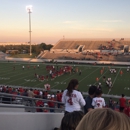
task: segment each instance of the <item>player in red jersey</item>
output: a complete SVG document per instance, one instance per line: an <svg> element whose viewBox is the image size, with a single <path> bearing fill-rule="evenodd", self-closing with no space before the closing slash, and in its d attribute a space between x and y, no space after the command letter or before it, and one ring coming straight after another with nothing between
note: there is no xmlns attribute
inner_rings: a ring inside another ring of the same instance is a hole
<svg viewBox="0 0 130 130"><path fill-rule="evenodd" d="M99 80L98 76L96 79L97 83Z"/></svg>
<svg viewBox="0 0 130 130"><path fill-rule="evenodd" d="M103 73L103 69L101 69L100 72L101 76Z"/></svg>
<svg viewBox="0 0 130 130"><path fill-rule="evenodd" d="M123 73L123 72L121 69L120 74L121 77Z"/></svg>

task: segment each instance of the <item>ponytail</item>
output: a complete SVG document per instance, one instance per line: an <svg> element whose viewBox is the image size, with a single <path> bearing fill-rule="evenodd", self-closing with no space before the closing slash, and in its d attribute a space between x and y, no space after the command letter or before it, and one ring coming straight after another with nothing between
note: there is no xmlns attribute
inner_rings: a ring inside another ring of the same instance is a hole
<svg viewBox="0 0 130 130"><path fill-rule="evenodd" d="M67 96L69 96L70 97L72 93L76 86L77 85L79 84L77 79L72 79L69 83L67 88L68 92L67 90Z"/></svg>

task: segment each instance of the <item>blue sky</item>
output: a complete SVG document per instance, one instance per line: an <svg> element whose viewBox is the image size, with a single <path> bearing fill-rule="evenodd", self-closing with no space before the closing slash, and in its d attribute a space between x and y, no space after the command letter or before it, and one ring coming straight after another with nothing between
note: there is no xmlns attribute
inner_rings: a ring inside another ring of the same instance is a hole
<svg viewBox="0 0 130 130"><path fill-rule="evenodd" d="M88 38L130 38L130 0L0 0L0 28L1 32L0 37L0 42L29 42L28 25L28 14L26 11L26 5L33 5L33 11L31 15L32 25L32 42L36 42L39 43L44 42L48 44L52 43L56 43L58 40L63 38L63 34L67 38L81 39Z"/></svg>

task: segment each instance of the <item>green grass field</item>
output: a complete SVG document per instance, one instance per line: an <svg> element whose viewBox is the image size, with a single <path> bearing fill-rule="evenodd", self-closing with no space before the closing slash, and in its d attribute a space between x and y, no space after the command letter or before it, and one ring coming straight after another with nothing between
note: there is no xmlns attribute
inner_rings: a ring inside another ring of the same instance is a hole
<svg viewBox="0 0 130 130"><path fill-rule="evenodd" d="M115 74L111 74L109 71L108 66L104 66L104 71L102 75L100 73L101 68L102 70L102 66L94 65L76 65L77 68L82 70L82 74L80 76L78 73L66 74L63 75L59 77L57 77L53 80L52 81L50 80L46 81L46 80L42 82L37 80L34 75L36 73L40 75L45 75L49 73L49 72L46 71L46 65L48 64L39 63L24 63L20 62L16 63L4 63L0 62L0 84L20 86L36 88L44 88L44 84L48 83L50 84L52 89L65 89L67 86L69 81L74 78L78 79L80 84L79 85L79 90L82 91L87 92L88 88L90 84L97 84L96 80L97 76L99 78L99 82L103 83L102 84L103 93L108 94L119 95L123 93L128 96L130 96L130 72L128 72L126 71L127 65L126 67L120 66L111 66L111 68L117 68L117 73ZM113 85L113 86L110 92L107 86L105 82L103 82L103 76L107 77L105 78L111 77ZM40 68L33 69L33 66L37 66L39 64L40 66ZM120 70L124 71L122 76L120 76ZM22 69L23 64L25 66L25 70ZM30 69L28 71L27 66L30 65ZM62 64L57 66L66 66ZM15 65L15 70L13 70L13 68Z"/></svg>

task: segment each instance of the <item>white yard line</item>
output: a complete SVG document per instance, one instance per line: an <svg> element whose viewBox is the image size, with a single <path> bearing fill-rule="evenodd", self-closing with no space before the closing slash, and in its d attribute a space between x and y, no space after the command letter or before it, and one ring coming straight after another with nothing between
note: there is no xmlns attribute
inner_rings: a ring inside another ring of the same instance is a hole
<svg viewBox="0 0 130 130"><path fill-rule="evenodd" d="M62 81L63 82L69 79L70 79L70 77ZM55 84L52 88L56 87L58 84L56 86ZM86 68L82 71L84 71L88 68ZM72 78L75 74L71 76ZM77 73L76 72L76 74L77 74ZM79 82L80 82L80 81L79 80Z"/></svg>
<svg viewBox="0 0 130 130"><path fill-rule="evenodd" d="M1 74L0 76L4 76L5 75L13 73L12 74L13 76L15 71L16 73L18 69L18 71L23 69L22 66L22 64L20 68L15 67L15 70L13 70L13 66L11 67L7 67L9 68L8 72L6 68L6 73L5 74ZM5 72L4 68L3 70L2 68L3 71L0 70L0 74L2 72ZM24 71L28 70L26 66L24 70ZM30 68L30 70L32 69L34 68ZM15 66L15 65L14 64L14 66Z"/></svg>
<svg viewBox="0 0 130 130"><path fill-rule="evenodd" d="M113 82L112 87L113 87L118 75L119 75L121 68L120 68ZM109 90L107 94L109 94L112 88L110 89Z"/></svg>
<svg viewBox="0 0 130 130"><path fill-rule="evenodd" d="M24 82L20 84L17 85L22 85L28 82L25 82L27 81ZM45 70L42 71L43 73L47 71ZM30 80L35 80L33 79L32 79ZM31 76L30 74L29 76ZM36 78L36 80L37 80L37 79ZM42 81L42 83L43 83L43 82ZM36 86L37 86L37 85L36 84Z"/></svg>
<svg viewBox="0 0 130 130"><path fill-rule="evenodd" d="M79 83L84 80L84 79L88 77L100 68L98 66L98 68L89 74L85 77L79 81Z"/></svg>
<svg viewBox="0 0 130 130"><path fill-rule="evenodd" d="M106 71L101 75L99 79L101 79L104 75L104 73L105 75L108 70L107 68L107 71ZM97 82L94 83L94 84L95 85Z"/></svg>
<svg viewBox="0 0 130 130"><path fill-rule="evenodd" d="M34 74L31 74L24 77L18 78L18 79L17 78L15 80L12 80L10 82L8 82L5 84L15 81L19 80L19 79L22 79L26 77L28 77ZM19 73L19 74L10 77L11 78L11 77L15 77L19 75L25 74L28 73L28 70L23 70L23 73ZM34 70L32 69L31 72L29 71L29 73L33 73ZM35 73L35 72L34 72Z"/></svg>

